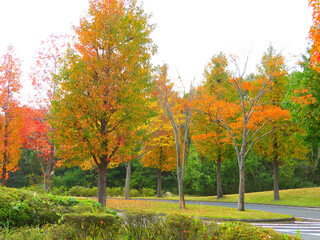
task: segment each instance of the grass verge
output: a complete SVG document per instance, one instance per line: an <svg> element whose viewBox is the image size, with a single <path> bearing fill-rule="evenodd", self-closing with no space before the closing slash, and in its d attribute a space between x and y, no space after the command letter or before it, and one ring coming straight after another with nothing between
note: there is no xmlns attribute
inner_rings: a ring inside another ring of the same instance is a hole
<svg viewBox="0 0 320 240"><path fill-rule="evenodd" d="M211 206L201 205L187 205L187 209L183 210L179 210L179 204L175 203L160 202L150 201L126 200L114 199L108 199L106 203L107 207L112 209L121 210L135 210L139 211L143 210L150 211L167 214L172 213L179 213L183 215L189 216L209 218L222 219L273 219L290 218L290 215L279 214L259 211L253 210L247 210L243 212L239 211L233 208Z"/></svg>
<svg viewBox="0 0 320 240"><path fill-rule="evenodd" d="M280 190L280 201L273 201L273 191L258 192L252 193L245 193L245 203L265 204L278 205L298 206L307 207L320 207L320 187L315 187L311 188L292 189L284 190ZM238 202L238 194L229 194L231 195L226 195L221 199L217 200L216 196L190 196L186 195L184 200L199 201L206 201L229 202ZM174 196L169 198L164 198L170 200L179 200L178 196ZM157 199L154 197L152 198L145 198L148 199Z"/></svg>

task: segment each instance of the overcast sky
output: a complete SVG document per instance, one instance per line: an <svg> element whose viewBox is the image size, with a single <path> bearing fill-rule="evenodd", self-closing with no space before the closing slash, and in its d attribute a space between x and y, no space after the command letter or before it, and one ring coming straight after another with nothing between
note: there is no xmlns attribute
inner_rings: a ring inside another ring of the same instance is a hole
<svg viewBox="0 0 320 240"><path fill-rule="evenodd" d="M215 53L222 51L228 54L246 55L250 52L248 72L252 72L270 43L278 50L288 56L293 55L299 55L305 52L307 45L307 37L309 28L312 22L311 16L312 12L308 5L308 0L196 0L144 0L144 8L147 13L152 13L151 23L158 25L152 35L153 40L158 46L158 54L152 59L155 64L168 63L172 80L176 79L178 72L186 86L194 79L196 84L202 80L202 75L205 65ZM71 25L78 25L80 17L84 15L88 5L88 0L0 0L0 56L4 53L9 44L13 44L17 54L24 62L23 72L27 72L33 56L41 41L46 39L52 33L66 33L71 31ZM296 60L289 59L292 63Z"/></svg>

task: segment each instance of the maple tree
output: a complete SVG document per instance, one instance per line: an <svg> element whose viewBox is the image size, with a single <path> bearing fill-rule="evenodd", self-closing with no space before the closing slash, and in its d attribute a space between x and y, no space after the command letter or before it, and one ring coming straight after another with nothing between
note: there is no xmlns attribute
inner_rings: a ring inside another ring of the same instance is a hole
<svg viewBox="0 0 320 240"><path fill-rule="evenodd" d="M157 169L157 197L161 197L162 172L175 170L177 165L176 160L172 155L175 150L175 142L173 130L171 125L168 119L161 110L162 109L157 108L158 114L151 120L151 126L149 131L151 136L148 140L144 142L143 150L145 153L141 158L141 162L145 167L149 167Z"/></svg>
<svg viewBox="0 0 320 240"><path fill-rule="evenodd" d="M0 165L1 163L0 172L2 181L1 183L3 187L8 177L8 171L16 171L20 157L20 147L22 147L22 138L21 134L22 124L21 120L22 116L21 108L19 108L19 103L17 96L21 88L20 78L21 72L20 67L22 62L16 57L13 46L10 45L7 49L7 51L0 60L0 125Z"/></svg>
<svg viewBox="0 0 320 240"><path fill-rule="evenodd" d="M44 177L45 190L49 192L51 188L51 179L58 160L55 156L55 148L53 140L54 134L54 128L48 123L48 119L52 117L51 112L52 106L52 102L55 98L57 89L58 88L57 83L54 79L58 74L61 67L61 60L64 56L67 48L70 44L69 37L64 35L56 35L52 34L47 40L42 41L35 58L34 63L31 69L30 77L33 86L36 92L36 94L33 99L34 103L40 110L35 110L29 111L30 114L29 119L33 123L29 126L34 128L30 130L29 142L28 147L37 151L41 156L41 167Z"/></svg>
<svg viewBox="0 0 320 240"><path fill-rule="evenodd" d="M167 67L168 66L164 65L159 69L159 73L156 77L156 86L159 106L164 114L166 115L172 125L175 141L176 156L179 199L180 209L185 209L185 203L183 185L185 170L185 166L187 154L188 141L189 133L189 126L191 121L192 111L193 90L192 87L187 95L185 92L183 97L179 97L177 92L173 92L173 84L169 82L167 75Z"/></svg>
<svg viewBox="0 0 320 240"><path fill-rule="evenodd" d="M147 23L149 18L135 1L107 0L91 0L87 16L82 18L79 27L75 27L75 31L77 40L74 49L70 49L65 61L65 66L58 78L60 86L58 92L57 99L54 104L54 113L55 141L58 146L58 155L63 158L66 165L76 165L88 168L96 165L98 172L98 200L104 207L106 204L106 174L107 168L118 164L119 160L116 153L125 145L124 134L131 127L141 124L146 118L148 114L147 108L150 95L151 80L150 75L151 66L149 60L155 49L150 36L154 27Z"/></svg>

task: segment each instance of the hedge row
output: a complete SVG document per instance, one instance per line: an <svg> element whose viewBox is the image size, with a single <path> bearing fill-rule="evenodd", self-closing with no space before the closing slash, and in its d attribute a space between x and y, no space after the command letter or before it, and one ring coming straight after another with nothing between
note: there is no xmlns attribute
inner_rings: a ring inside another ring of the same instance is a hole
<svg viewBox="0 0 320 240"><path fill-rule="evenodd" d="M91 188L89 188L81 186L74 186L68 190L66 190L62 188L54 188L52 189L51 194L58 195L81 196L88 197L97 196L98 191L97 187ZM130 196L133 197L149 197L154 196L156 195L156 191L154 189L142 188L140 191L135 189L131 189L130 192ZM108 197L123 197L124 195L124 189L119 187L111 188L107 187L106 189L106 193Z"/></svg>
<svg viewBox="0 0 320 240"><path fill-rule="evenodd" d="M88 200L80 201L73 197L65 197L49 195L38 195L35 191L34 193L22 189L18 189L1 187L0 190L0 226L7 228L26 226L34 226L57 223L61 218L63 214L72 213L95 212L95 213L102 212L113 212L105 208L102 208L100 204L92 200Z"/></svg>
<svg viewBox="0 0 320 240"><path fill-rule="evenodd" d="M142 240L146 239L163 240L190 240L196 239L203 240L213 239L230 240L236 240L240 239L247 240L270 239L278 240L299 239L291 236L283 235L269 229L265 229L244 223L234 222L218 224L214 223L204 223L203 221L176 214L164 217L160 217L156 214L143 212L133 212L129 213L125 213L123 217L119 217L111 214L94 214L90 213L80 214L68 214L64 215L62 223L40 228L22 228L9 232L3 231L1 236L5 239L20 239L39 240L44 239L48 240L65 239L128 239Z"/></svg>

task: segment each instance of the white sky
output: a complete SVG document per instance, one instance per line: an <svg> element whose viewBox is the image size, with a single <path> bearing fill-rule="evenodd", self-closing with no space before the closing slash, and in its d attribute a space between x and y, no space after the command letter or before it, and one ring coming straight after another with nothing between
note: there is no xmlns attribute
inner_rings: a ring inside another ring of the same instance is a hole
<svg viewBox="0 0 320 240"><path fill-rule="evenodd" d="M248 72L252 72L270 43L277 49L288 55L299 55L305 52L307 45L307 37L309 28L312 22L311 17L312 12L308 5L308 0L177 0L144 0L144 8L147 13L152 13L151 22L157 25L152 37L154 41L158 46L158 54L152 59L155 64L167 63L169 66L171 79L176 80L178 71L186 88L194 78L197 85L202 79L202 75L205 65L215 53L222 51L228 54L234 53L245 55L250 52ZM26 74L35 52L41 41L46 39L52 33L66 33L70 31L72 24L78 25L80 17L84 15L88 5L88 0L0 0L0 55L3 55L8 45L13 44L17 54L24 62L23 70Z"/></svg>

